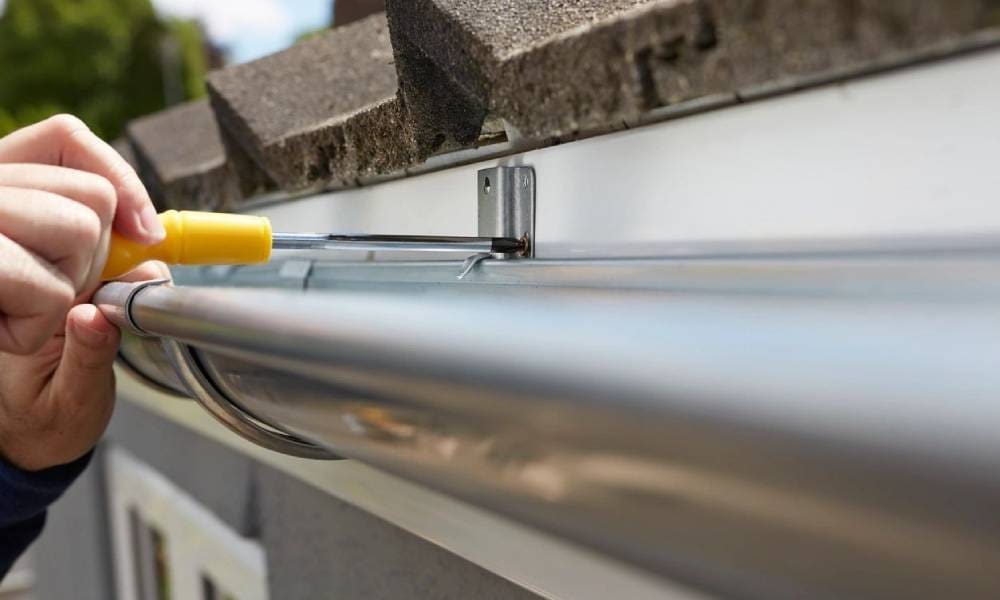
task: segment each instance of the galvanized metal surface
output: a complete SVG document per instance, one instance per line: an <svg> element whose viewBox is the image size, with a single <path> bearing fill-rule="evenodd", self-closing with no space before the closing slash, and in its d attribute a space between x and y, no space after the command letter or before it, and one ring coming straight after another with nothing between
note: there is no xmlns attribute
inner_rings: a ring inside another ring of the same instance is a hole
<svg viewBox="0 0 1000 600"><path fill-rule="evenodd" d="M478 204L478 231L480 236L497 236L522 240L526 246L519 254L530 257L534 256L532 241L534 237L535 215L535 172L530 166L515 166L507 167L499 166L480 170L477 174Z"/></svg>
<svg viewBox="0 0 1000 600"><path fill-rule="evenodd" d="M203 368L199 363L196 353L188 345L166 336L162 341L164 352L173 365L187 392L221 423L233 432L258 445L267 449L297 457L324 460L341 458L328 450L300 437L286 431L281 426L243 410L237 401L224 395L207 379Z"/></svg>
<svg viewBox="0 0 1000 600"><path fill-rule="evenodd" d="M402 294L405 284L383 293L293 294L279 291L151 288L137 294L132 316L143 329L193 344L216 386L250 412L306 439L581 543L649 570L716 592L755 596L879 595L948 590L965 595L993 595L1000 561L1000 519L992 508L1000 499L1000 439L995 435L1000 385L1000 297L988 283L1000 277L1000 262L983 254L973 261L951 256L948 269L931 268L920 278L918 264L894 271L891 260L848 294L837 294L838 283L866 270L863 258L816 274L790 259L785 284L739 292L735 282L726 294L708 291L577 288L503 292L502 286L465 294ZM581 279L567 262L561 279ZM485 266L485 272L519 268L514 264ZM697 279L698 266L686 263L689 281ZM705 288L712 288L713 268L704 270ZM918 292L949 288L945 296Z"/></svg>
<svg viewBox="0 0 1000 600"><path fill-rule="evenodd" d="M692 600L703 596L575 544L355 460L319 461L297 458L263 449L246 441L222 427L195 402L180 402L146 387L131 377L123 376L117 381L121 405L111 432L116 441L141 450L148 460L184 489L212 495L211 509L224 512L236 527L248 522L246 514L226 502L238 504L243 492L240 460L232 464L233 454L283 473L330 497L327 507L316 512L289 505L288 512L303 510L305 519L326 520L338 499L377 517L389 529L398 528L457 555L453 563L467 561L549 599L604 600L613 595L632 600ZM371 546L341 545L333 553L321 546L299 547L296 540L287 542L295 549L283 555L296 571L307 567L298 559L304 554L310 557L306 565L337 560L338 554L360 552L359 560L368 560ZM207 458L196 466L206 480L213 469L223 469L215 485L226 486L226 493L218 494L212 483L199 478L187 479L192 470L183 470L183 460L195 460L202 455ZM441 565L430 552L403 558L446 569L453 577L461 578L463 570ZM142 430L155 428L154 448L142 447ZM382 562L364 569L374 577L393 567ZM385 547L392 544L374 530L365 535L377 537ZM259 493L284 495L287 490L261 489ZM281 590L280 582L271 580L272 590ZM271 539L287 534L277 530ZM413 589L419 589L420 582L412 582ZM179 453L173 445L185 446Z"/></svg>
<svg viewBox="0 0 1000 600"><path fill-rule="evenodd" d="M329 451L289 433L272 423L267 423L242 409L237 402L221 393L218 388L209 382L195 352L187 345L167 336L150 340L149 335L134 319L135 298L144 291L168 283L164 280L135 283L112 282L102 287L95 296L95 303L111 321L117 325L126 335L120 351L120 363L155 388L175 394L186 394L195 399L222 424L236 434L256 444L274 451L304 458L321 459L340 458ZM165 375L172 370L173 376Z"/></svg>

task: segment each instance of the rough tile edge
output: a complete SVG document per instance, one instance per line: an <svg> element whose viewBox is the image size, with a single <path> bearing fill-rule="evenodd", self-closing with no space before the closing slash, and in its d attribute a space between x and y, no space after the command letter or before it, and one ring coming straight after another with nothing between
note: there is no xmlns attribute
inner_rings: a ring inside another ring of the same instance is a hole
<svg viewBox="0 0 1000 600"><path fill-rule="evenodd" d="M158 120L169 119L180 111L191 110L200 103L204 103L205 116L214 122L214 118L206 100L195 100L166 108L162 111L133 120L126 127L124 139L131 152L131 163L146 186L158 209L180 209L219 210L232 205L239 196L234 175L220 143L218 156L176 171L166 171L156 156L157 151L147 146L143 141L150 133L140 131L146 127L156 130Z"/></svg>
<svg viewBox="0 0 1000 600"><path fill-rule="evenodd" d="M232 205L239 195L235 185L234 177L228 165L223 160L214 166L192 171L189 175L175 178L169 182L165 182L155 171L155 167L149 159L141 153L136 153L136 169L141 179L146 186L159 210L173 209L210 210L221 210Z"/></svg>
<svg viewBox="0 0 1000 600"><path fill-rule="evenodd" d="M421 161L443 150L466 148L474 144L479 136L488 112L486 98L488 87L486 77L476 70L476 60L457 61L446 57L428 55L426 45L415 44L413 39L424 35L443 36L447 28L457 29L464 40L460 53L473 53L469 48L478 47L475 53L484 58L488 53L474 37L464 34L444 11L438 10L434 3L426 0L414 0L405 11L399 3L387 2L387 16L399 83L398 95L407 130L415 145L417 156ZM470 64L473 69L469 76L480 84L468 89L451 70L464 68Z"/></svg>
<svg viewBox="0 0 1000 600"><path fill-rule="evenodd" d="M476 98L488 97L491 82L486 70L496 65L499 60L490 47L470 32L465 30L461 23L446 11L437 6L435 0L386 0L386 12L392 44L396 47L396 36L402 36L413 43L412 47L418 50L444 72L449 74L458 91ZM433 45L421 42L429 39L452 39L456 42L448 45Z"/></svg>
<svg viewBox="0 0 1000 600"><path fill-rule="evenodd" d="M256 195L277 190L279 186L263 166L264 162L263 158L257 149L261 146L252 131L245 125L225 98L218 94L211 84L211 72L205 81L211 108L215 114L226 155L238 184L241 199L249 198Z"/></svg>
<svg viewBox="0 0 1000 600"><path fill-rule="evenodd" d="M930 44L976 35L975 25L947 23L927 41L915 29L890 42L885 31L875 48L865 46L865 39L834 44L815 43L802 34L781 52L764 24L757 30L741 22L725 24L718 8L724 1L702 0L673 5L650 4L595 25L584 38L575 39L568 35L559 35L504 62L496 75L491 109L508 119L528 137L562 137L613 123L640 120L645 113L704 97L766 87L786 88L789 81L818 80L869 71L871 63L904 64ZM568 72L584 53L592 54L590 62L605 70L600 79L612 82L607 94L578 92L572 84L551 75ZM818 19L836 3L823 2L815 11ZM778 0L770 3L771 10L786 3ZM974 3L966 2L965 10L973 12Z"/></svg>
<svg viewBox="0 0 1000 600"><path fill-rule="evenodd" d="M792 52L779 52L769 36L756 31L744 32L741 28L788 26L779 15L795 10L809 10L818 21L832 11L847 10L834 0L814 2L804 8L786 0L770 0L762 10L771 11L771 22L759 25L738 12L745 9L727 0L690 0L683 2L656 2L622 11L618 15L560 33L504 55L452 46L476 46L463 43L440 44L441 39L464 40L472 35L431 0L390 0L387 4L394 39L405 39L451 76L452 89L470 91L490 112L507 120L526 137L537 140L570 138L619 124L643 122L645 114L702 97L730 94L777 81L776 87L787 87L785 79L800 80L808 77L824 81L847 72L867 72L869 62L885 62L885 55L898 54L889 64L906 64L930 42L969 37L999 20L987 11L987 0L957 0L962 4L940 3L919 5L894 0L866 7L858 23L898 18L905 28L898 41L883 30L874 48L864 46L871 38L830 46L810 38L808 32L796 34L803 54L812 54L800 65ZM679 43L691 55L706 55L685 65L643 65ZM724 20L732 12L730 30L749 37L728 48ZM414 129L434 129L431 120L409 110ZM925 17L935 11L955 15L953 19L939 24ZM413 88L413 75L400 70L401 91ZM825 55L839 52L838 63L824 64ZM597 76L579 67L583 64L595 65ZM792 23L809 19L809 15L786 20ZM923 20L907 18L923 11ZM776 61L763 60L759 50ZM589 63L580 57L590 55Z"/></svg>
<svg viewBox="0 0 1000 600"><path fill-rule="evenodd" d="M267 177L274 182L273 186L291 194L310 190L360 185L361 181L397 172L418 161L411 141L406 137L397 97L390 97L382 101L370 104L347 115L340 115L312 129L289 133L279 144L283 157L262 157L265 168L248 169L244 177ZM227 146L233 152L247 149L231 136L226 136Z"/></svg>
<svg viewBox="0 0 1000 600"><path fill-rule="evenodd" d="M379 84L373 86L369 96L378 99L361 106L330 113L328 118L283 131L279 129L268 139L254 129L252 119L241 114L225 89L234 85L232 79L244 65L238 65L224 75L219 72L209 75L207 85L211 102L220 122L224 141L245 192L249 186L259 193L277 190L293 193L336 186L355 185L362 180L401 170L419 160L414 150L413 138L401 120L395 68L387 62L383 65L371 62L372 77L377 77ZM378 36L386 35L384 50L390 51L386 15L380 11L345 27L332 30L321 40L310 40L302 44L337 44L337 35L357 35L376 27ZM382 90L391 75L392 92ZM265 70L275 65L257 65ZM290 52L291 48L271 56ZM223 84L222 77L230 78Z"/></svg>

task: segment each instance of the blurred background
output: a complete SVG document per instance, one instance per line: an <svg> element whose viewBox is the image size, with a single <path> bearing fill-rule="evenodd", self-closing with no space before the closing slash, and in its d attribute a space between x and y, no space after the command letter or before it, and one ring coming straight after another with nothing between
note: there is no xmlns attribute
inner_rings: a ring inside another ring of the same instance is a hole
<svg viewBox="0 0 1000 600"><path fill-rule="evenodd" d="M265 56L330 25L335 4L330 0L0 0L0 136L56 113L67 112L80 116L104 139L116 138L129 120L205 94L203 79L208 70Z"/></svg>

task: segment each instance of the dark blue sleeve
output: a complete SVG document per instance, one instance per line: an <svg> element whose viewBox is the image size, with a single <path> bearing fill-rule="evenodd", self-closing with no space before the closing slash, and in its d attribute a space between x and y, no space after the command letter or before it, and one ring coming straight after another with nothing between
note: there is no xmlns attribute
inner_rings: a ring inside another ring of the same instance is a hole
<svg viewBox="0 0 1000 600"><path fill-rule="evenodd" d="M92 455L88 454L75 462L36 472L23 471L0 459L0 580L4 577L20 554L37 538L44 524L46 508L60 496L87 466Z"/></svg>

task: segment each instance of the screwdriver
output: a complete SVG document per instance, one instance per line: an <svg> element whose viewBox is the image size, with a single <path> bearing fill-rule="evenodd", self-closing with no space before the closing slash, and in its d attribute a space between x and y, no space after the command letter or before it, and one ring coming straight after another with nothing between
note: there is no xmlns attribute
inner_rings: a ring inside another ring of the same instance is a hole
<svg viewBox="0 0 1000 600"><path fill-rule="evenodd" d="M158 244L145 246L113 233L107 261L101 278L105 281L116 279L148 260L158 260L171 265L203 265L256 264L268 262L272 249L293 249L298 250L425 251L506 254L523 253L526 243L515 238L489 237L390 235L351 235L316 233L274 233L267 217L221 213L170 210L158 215L166 231L166 238Z"/></svg>

